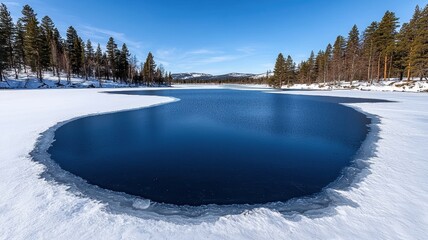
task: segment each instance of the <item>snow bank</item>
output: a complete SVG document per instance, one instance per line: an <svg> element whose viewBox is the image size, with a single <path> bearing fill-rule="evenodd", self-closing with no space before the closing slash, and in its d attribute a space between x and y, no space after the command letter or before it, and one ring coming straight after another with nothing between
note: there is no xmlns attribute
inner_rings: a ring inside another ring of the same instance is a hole
<svg viewBox="0 0 428 240"><path fill-rule="evenodd" d="M304 84L295 84L287 86L283 86L282 89L287 90L348 90L375 91L403 92L428 92L428 81L421 81L417 80L405 81L407 80L400 81L395 79L391 79L391 80L376 82L372 84L364 81L353 81L352 83L343 81L337 84L330 83L322 84L324 83ZM241 87L260 89L267 88L271 88L266 84L247 84L241 85L235 84L239 88L243 88Z"/></svg>
<svg viewBox="0 0 428 240"><path fill-rule="evenodd" d="M360 239L383 238L421 239L427 235L428 215L428 161L425 155L428 132L428 94L350 91L294 92L283 92L283 94L297 94L373 98L398 101L394 103L361 103L350 105L367 113L379 116L379 139L370 139L364 149L377 151L367 162L369 167L358 173L360 179L348 190L331 190L339 199L348 199L347 203L323 210L317 217L298 214L285 216L274 209L258 208L215 218L208 221L196 222L189 219L168 217L151 219L137 217L130 214L107 211L104 203L67 190L73 187L39 178L46 166L32 161L29 155L33 148L40 133L44 132L57 123L81 116L147 106L174 101L166 97L104 94L95 89L79 90L66 89L49 91L39 90L11 91L0 92L0 184L0 239L135 239L262 239L355 238ZM130 204L139 209L150 208L151 204L145 200L137 199Z"/></svg>
<svg viewBox="0 0 428 240"><path fill-rule="evenodd" d="M70 82L67 82L66 75L63 73L60 74L60 79L52 74L52 72L45 72L42 81L36 78L36 76L32 73L27 74L23 72L18 74L18 79L15 79L15 74L11 71L6 71L7 81L0 81L0 89L28 89L65 88L99 88L100 86L99 80L94 78L90 78L86 80L79 77L71 77ZM106 88L119 88L130 87L130 85L125 83L115 82L111 80L103 80L101 87Z"/></svg>

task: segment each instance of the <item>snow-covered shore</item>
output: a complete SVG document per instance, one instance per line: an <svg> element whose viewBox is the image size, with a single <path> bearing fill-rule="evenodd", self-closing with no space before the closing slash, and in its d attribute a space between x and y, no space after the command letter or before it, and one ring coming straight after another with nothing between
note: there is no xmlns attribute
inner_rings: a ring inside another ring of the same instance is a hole
<svg viewBox="0 0 428 240"><path fill-rule="evenodd" d="M357 81L349 82L343 81L335 83L329 82L331 83L296 84L282 86L282 90L350 90L373 91L398 92L428 92L428 81L424 80L420 81L415 79L410 81L404 80L401 81L397 79L389 79L391 80L375 81L374 83L370 83L365 81ZM248 84L244 85L234 85L237 86L251 88L271 88L266 84Z"/></svg>
<svg viewBox="0 0 428 240"><path fill-rule="evenodd" d="M341 91L282 92L282 94L298 94L349 97L372 98L398 101L393 103L361 103L349 105L370 114L379 116L381 122L378 126L380 139L372 144L376 151L375 156L368 160L371 166L362 173L364 177L355 187L339 193L354 203L335 207L335 213L316 218L299 215L287 219L279 213L269 209L261 208L245 212L241 214L224 216L213 222L193 223L143 219L125 214L113 214L104 210L105 206L101 203L83 196L78 196L68 191L66 186L49 182L39 177L45 166L31 160L30 154L40 134L59 122L86 115L139 108L174 101L167 97L121 95L100 93L101 89L64 90L13 90L0 92L0 239L203 239L341 239L423 239L428 233L428 160L426 156L428 135L428 94L422 94L383 92Z"/></svg>
<svg viewBox="0 0 428 240"><path fill-rule="evenodd" d="M298 83L290 85L286 85L282 87L285 90L350 90L350 89L366 91L382 91L405 92L428 92L428 80L412 79L411 81L395 79L387 79L389 80L376 81L372 83L365 81L357 81L349 82L343 81L334 83L332 82L323 83L303 84ZM100 81L92 78L87 80L77 77L72 77L68 83L66 80L66 75L61 73L61 81L58 81L58 77L53 75L51 72L45 72L44 76L44 80L41 81L36 78L34 74L28 74L20 73L16 81L13 77L13 72L9 71L6 73L9 76L7 81L0 81L0 89L37 89L41 88L45 89L70 88L100 88ZM140 86L119 82L115 82L111 80L103 80L101 87L104 88L121 88L132 87L139 88ZM271 88L266 84L226 84L223 86L234 86L252 88ZM205 84L177 84L176 87L198 87L215 86L216 84L210 83Z"/></svg>

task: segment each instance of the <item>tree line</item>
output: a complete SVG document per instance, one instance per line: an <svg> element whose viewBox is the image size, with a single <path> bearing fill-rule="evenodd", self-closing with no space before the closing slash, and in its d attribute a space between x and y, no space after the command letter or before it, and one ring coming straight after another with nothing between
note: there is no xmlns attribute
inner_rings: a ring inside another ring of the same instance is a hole
<svg viewBox="0 0 428 240"><path fill-rule="evenodd" d="M0 81L6 80L5 70L12 70L17 80L19 73L30 71L43 83L43 71L51 71L53 75L58 77L58 84L61 84L61 73L65 73L68 83L70 83L72 75L86 79L93 78L98 79L101 87L103 80L111 80L122 83L154 85L170 85L172 81L171 73L167 73L162 65L156 66L153 54L149 52L145 62L139 65L136 56L132 56L125 42L120 49L112 36L110 37L104 51L99 43L94 47L89 39L85 42L78 34L75 28L71 26L67 29L66 37L62 38L58 30L50 17L46 16L39 21L35 12L29 5L25 5L22 10L22 16L14 23L10 13L5 4L1 3L0 8Z"/></svg>
<svg viewBox="0 0 428 240"><path fill-rule="evenodd" d="M398 19L393 12L387 11L381 20L372 22L361 34L357 26L353 26L347 37L338 35L333 45L328 44L326 48L316 54L312 51L309 58L296 66L291 57L285 58L282 52L278 55L274 69L274 77L268 79L269 84L274 87L279 88L284 84L297 83L307 84L332 82L336 84L341 81L347 81L351 83L356 80L372 82L393 78L410 80L414 78L427 79L428 75L428 4L422 9L417 5L410 21L399 28Z"/></svg>

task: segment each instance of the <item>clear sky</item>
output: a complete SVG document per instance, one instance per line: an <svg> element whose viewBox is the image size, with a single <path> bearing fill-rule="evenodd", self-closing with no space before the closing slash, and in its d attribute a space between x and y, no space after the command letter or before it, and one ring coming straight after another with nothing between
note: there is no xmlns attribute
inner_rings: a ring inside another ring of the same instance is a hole
<svg viewBox="0 0 428 240"><path fill-rule="evenodd" d="M279 52L292 56L295 61L300 61L308 57L312 49L316 52L335 40L336 36L340 34L346 36L353 24L357 24L361 31L374 20L380 20L386 10L394 11L401 21L409 21L416 5L425 6L428 1L418 0L277 0L152 0L105 0L101 1L91 0L9 0L5 1L15 20L19 17L23 4L30 4L40 18L49 14L64 37L68 26L73 25L83 39L90 39L94 43L99 43L105 46L109 36L113 36L119 44L126 42L133 54L137 55L139 60L144 60L148 52L152 51L157 62L163 64L167 70L174 72L200 72L218 74L233 72L260 73L273 68L276 57Z"/></svg>

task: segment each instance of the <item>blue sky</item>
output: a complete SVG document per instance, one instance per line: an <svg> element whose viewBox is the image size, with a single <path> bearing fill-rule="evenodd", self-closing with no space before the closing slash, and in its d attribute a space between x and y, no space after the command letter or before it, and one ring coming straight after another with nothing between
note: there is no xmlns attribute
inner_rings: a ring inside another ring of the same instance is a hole
<svg viewBox="0 0 428 240"><path fill-rule="evenodd" d="M109 36L113 36L118 43L126 42L133 54L137 55L139 60L144 60L148 52L152 51L157 62L163 64L167 70L174 72L202 72L216 74L235 72L260 73L273 68L275 58L279 52L292 56L295 61L300 61L308 57L312 49L316 52L335 40L338 34L346 36L353 24L357 24L361 32L373 20L380 20L386 10L395 11L401 22L410 20L416 5L425 6L428 1L416 0L317 0L267 0L263 1L201 0L185 0L181 1L167 0L131 0L121 1L105 0L101 1L89 0L60 1L56 0L11 0L5 2L15 20L19 17L23 5L28 4L33 7L39 18L49 14L64 37L68 26L73 25L84 39L91 39L93 43L106 44Z"/></svg>

